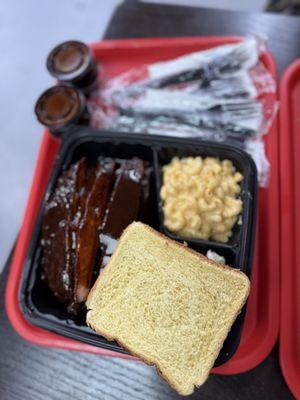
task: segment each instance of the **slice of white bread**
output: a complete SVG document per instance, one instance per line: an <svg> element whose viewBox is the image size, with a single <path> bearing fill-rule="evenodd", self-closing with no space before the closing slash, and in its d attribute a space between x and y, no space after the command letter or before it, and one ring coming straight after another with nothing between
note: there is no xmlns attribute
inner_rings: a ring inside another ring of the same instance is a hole
<svg viewBox="0 0 300 400"><path fill-rule="evenodd" d="M114 340L147 363L156 365L158 371L174 389L183 395L191 394L196 386L203 384L207 378L216 358L231 327L247 298L250 286L247 276L238 270L216 263L157 232L148 226L135 221L125 230L109 263L99 276L87 299L87 325L109 340Z"/></svg>

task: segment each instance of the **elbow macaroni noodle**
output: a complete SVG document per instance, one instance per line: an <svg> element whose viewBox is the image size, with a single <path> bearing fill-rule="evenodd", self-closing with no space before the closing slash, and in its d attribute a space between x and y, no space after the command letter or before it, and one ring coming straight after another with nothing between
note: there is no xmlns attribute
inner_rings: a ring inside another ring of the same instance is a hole
<svg viewBox="0 0 300 400"><path fill-rule="evenodd" d="M194 238L211 239L223 243L227 242L232 234L232 229L242 209L242 200L237 198L241 190L240 183L243 179L243 175L237 171L230 160L221 160L211 157L192 157L180 158L174 157L169 165L163 166L163 183L160 194L163 201L164 221L164 225L172 232L187 237Z"/></svg>

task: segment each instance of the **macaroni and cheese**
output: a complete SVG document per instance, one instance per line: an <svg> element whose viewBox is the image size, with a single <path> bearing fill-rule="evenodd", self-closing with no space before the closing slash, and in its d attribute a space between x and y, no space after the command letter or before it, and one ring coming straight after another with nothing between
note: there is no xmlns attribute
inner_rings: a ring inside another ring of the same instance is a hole
<svg viewBox="0 0 300 400"><path fill-rule="evenodd" d="M193 238L211 239L223 243L227 242L232 234L232 229L242 209L242 200L237 197L241 190L240 183L243 178L242 174L238 172L230 160L221 160L217 158L209 157L204 158L200 157L188 157L180 159L176 157L172 159L171 163L163 167L163 183L160 194L163 201L164 225L172 232L182 236Z"/></svg>

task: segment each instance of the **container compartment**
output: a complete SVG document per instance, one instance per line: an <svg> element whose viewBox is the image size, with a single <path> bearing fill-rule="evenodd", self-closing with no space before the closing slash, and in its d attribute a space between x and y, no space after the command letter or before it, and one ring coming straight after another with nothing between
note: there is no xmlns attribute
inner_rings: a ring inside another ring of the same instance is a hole
<svg viewBox="0 0 300 400"><path fill-rule="evenodd" d="M189 144L187 139L184 144L176 145L176 141L173 146L157 147L154 155L156 179L157 183L157 195L159 208L160 230L165 234L175 240L181 241L185 241L191 244L206 248L206 246L216 251L224 249L233 250L237 256L234 264L229 264L230 266L242 269L244 272L249 273L251 260L252 248L255 226L255 221L257 197L257 176L255 164L251 158L243 151L233 147L221 144L197 141L193 144ZM160 197L160 191L163 179L162 167L170 163L173 157L183 158L189 156L216 157L221 159L228 159L232 161L238 172L242 173L244 178L241 183L241 192L240 197L243 202L243 208L240 216L241 224L236 223L233 228L233 234L227 243L222 243L211 240L198 239L179 236L169 231L164 225L163 203ZM249 262L246 260L250 257Z"/></svg>
<svg viewBox="0 0 300 400"><path fill-rule="evenodd" d="M224 364L235 352L238 348L241 336L245 315L246 310L246 306L244 306L241 313L239 314L234 323L224 343L221 351L214 365L217 366ZM198 243L190 241L186 241L189 247L196 251L205 255L208 250L212 250L225 258L226 264L230 266L234 266L238 268L239 258L238 247L227 247L220 244L215 245L212 243Z"/></svg>
<svg viewBox="0 0 300 400"><path fill-rule="evenodd" d="M41 278L42 274L40 262L41 253L40 240L40 231L44 207L47 200L52 191L61 172L85 155L89 161L93 161L100 157L105 157L117 159L129 159L137 157L149 162L154 168L151 178L151 210L149 219L144 221L156 229L160 229L159 214L161 207L158 203L157 195L159 191L161 182L161 165L172 158L175 154L218 155L230 159L231 150L237 153L235 163L245 176L249 176L249 187L253 183L251 205L249 213L249 224L244 224L239 233L240 240L231 245L223 245L215 242L201 241L188 241L191 248L205 254L207 250L211 249L224 256L228 264L236 267L245 266L243 270L249 274L251 268L252 246L252 238L254 222L256 193L255 170L251 170L251 163L246 156L245 166L243 159L244 153L227 146L205 143L193 140L149 136L145 135L109 133L88 128L82 128L73 132L69 137L65 138L57 157L43 201L36 220L27 255L19 293L19 302L26 319L32 324L67 337L81 341L89 344L123 353L128 353L114 342L110 342L96 334L84 324L85 316L71 317L57 300ZM236 321L226 340L215 365L221 365L232 357L238 346L242 329L245 311L245 307ZM243 230L247 230L246 235ZM246 242L241 242L245 238ZM247 250L246 254L243 248Z"/></svg>
<svg viewBox="0 0 300 400"><path fill-rule="evenodd" d="M236 265L238 257L238 248L229 248L225 246L219 245L215 245L207 243L197 243L187 240L186 242L189 248L190 248L204 255L208 252L206 251L211 250L219 255L224 257L225 259L226 265L238 267Z"/></svg>
<svg viewBox="0 0 300 400"><path fill-rule="evenodd" d="M71 315L67 310L66 307L59 302L42 278L43 273L41 263L42 249L40 243L40 233L45 204L56 186L57 180L63 170L67 169L71 164L77 161L82 157L86 157L89 163L95 161L99 158L111 158L117 161L130 159L137 157L147 162L147 166L152 169L150 176L150 186L149 199L146 206L143 210L141 221L150 225L155 229L159 229L159 223L157 213L157 205L155 181L153 167L153 153L151 146L133 142L126 143L126 139L114 143L110 138L111 134L104 137L99 136L98 131L95 138L85 134L87 130L83 129L78 135L74 134L65 141L57 157L43 201L37 217L27 256L19 293L19 301L25 315L36 325L55 332L59 332L68 336L76 331L79 335L88 333L96 338L100 338L96 334L85 325L85 312L80 313L76 316Z"/></svg>

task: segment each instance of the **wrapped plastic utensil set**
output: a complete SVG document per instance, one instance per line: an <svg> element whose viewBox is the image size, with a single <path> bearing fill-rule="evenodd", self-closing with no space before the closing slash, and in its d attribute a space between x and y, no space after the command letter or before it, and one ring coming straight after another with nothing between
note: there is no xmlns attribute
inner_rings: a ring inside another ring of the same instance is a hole
<svg viewBox="0 0 300 400"><path fill-rule="evenodd" d="M166 61L141 66L128 71L104 82L100 90L95 92L88 101L92 126L120 131L184 137L193 137L232 144L244 149L253 156L257 166L260 186L266 186L268 182L269 164L264 149L262 137L268 130L277 110L277 103L273 98L268 100L267 95L276 93L276 83L259 59L260 55L265 49L264 40L254 37L250 37L239 43L225 45L202 51L195 52Z"/></svg>

